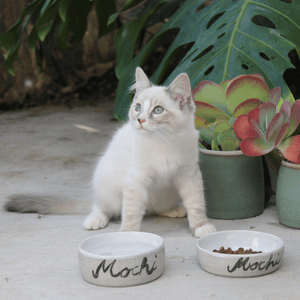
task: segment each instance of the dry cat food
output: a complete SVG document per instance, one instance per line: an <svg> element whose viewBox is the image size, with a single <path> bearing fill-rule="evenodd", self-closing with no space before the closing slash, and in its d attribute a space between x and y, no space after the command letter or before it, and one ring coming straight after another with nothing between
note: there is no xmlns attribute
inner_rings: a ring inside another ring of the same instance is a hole
<svg viewBox="0 0 300 300"><path fill-rule="evenodd" d="M222 246L219 250L215 249L212 251L216 253L227 254L255 254L262 253L262 251L253 251L251 248L246 250L245 249L241 247L234 251L229 247L226 249Z"/></svg>

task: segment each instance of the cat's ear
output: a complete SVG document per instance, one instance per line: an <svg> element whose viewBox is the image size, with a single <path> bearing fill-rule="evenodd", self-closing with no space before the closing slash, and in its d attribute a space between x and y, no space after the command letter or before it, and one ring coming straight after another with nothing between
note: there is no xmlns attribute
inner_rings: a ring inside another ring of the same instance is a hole
<svg viewBox="0 0 300 300"><path fill-rule="evenodd" d="M187 74L185 73L180 73L169 86L168 88L167 88L172 97L175 101L179 101L179 104L181 108L188 102L190 101L191 97L191 86L189 78Z"/></svg>
<svg viewBox="0 0 300 300"><path fill-rule="evenodd" d="M136 92L137 93L147 88L152 86L152 85L146 74L145 75L144 71L139 67L136 68L135 77L135 84L132 86L131 90L135 90Z"/></svg>

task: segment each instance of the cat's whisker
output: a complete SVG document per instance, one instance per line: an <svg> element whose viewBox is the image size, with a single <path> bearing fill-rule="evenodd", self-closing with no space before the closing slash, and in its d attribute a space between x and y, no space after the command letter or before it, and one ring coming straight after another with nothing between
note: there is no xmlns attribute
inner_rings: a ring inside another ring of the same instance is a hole
<svg viewBox="0 0 300 300"><path fill-rule="evenodd" d="M175 148L175 147L173 143L165 136L160 132L158 131L156 131L157 136L158 136L160 141L162 145L169 147L171 146L174 150Z"/></svg>
<svg viewBox="0 0 300 300"><path fill-rule="evenodd" d="M160 127L159 132L165 136L167 136L171 138L173 136L169 133L171 132L169 132L165 129L161 128Z"/></svg>
<svg viewBox="0 0 300 300"><path fill-rule="evenodd" d="M166 143L168 144L172 144L168 138L165 137L167 136L164 136L161 132L157 131L156 130L157 135Z"/></svg>
<svg viewBox="0 0 300 300"><path fill-rule="evenodd" d="M162 131L164 130L160 129L156 131L164 140L165 141L172 146L174 146L173 142L168 138L167 139L166 135L163 134L165 133L169 134L168 133L167 131Z"/></svg>
<svg viewBox="0 0 300 300"><path fill-rule="evenodd" d="M155 132L154 132L159 141L161 145L164 145L165 144L162 139L160 135L156 130Z"/></svg>

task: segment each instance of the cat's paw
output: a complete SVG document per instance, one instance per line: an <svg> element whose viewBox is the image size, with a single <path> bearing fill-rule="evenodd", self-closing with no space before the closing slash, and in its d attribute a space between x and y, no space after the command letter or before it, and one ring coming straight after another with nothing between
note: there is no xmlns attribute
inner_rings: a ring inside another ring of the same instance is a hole
<svg viewBox="0 0 300 300"><path fill-rule="evenodd" d="M84 228L88 230L94 230L101 229L106 227L109 221L108 217L104 215L101 216L97 215L90 215L88 216L87 216L83 224Z"/></svg>
<svg viewBox="0 0 300 300"><path fill-rule="evenodd" d="M183 218L187 216L187 212L186 212L185 208L178 206L176 206L173 210L166 212L159 213L160 216L163 216L173 218Z"/></svg>
<svg viewBox="0 0 300 300"><path fill-rule="evenodd" d="M194 236L197 237L201 237L206 235L212 233L216 232L216 230L215 226L209 223L202 226L198 227L197 226L194 230Z"/></svg>

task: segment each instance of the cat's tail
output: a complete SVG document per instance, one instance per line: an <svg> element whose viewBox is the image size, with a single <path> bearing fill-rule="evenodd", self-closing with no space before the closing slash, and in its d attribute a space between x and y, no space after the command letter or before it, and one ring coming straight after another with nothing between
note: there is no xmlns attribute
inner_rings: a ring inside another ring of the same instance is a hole
<svg viewBox="0 0 300 300"><path fill-rule="evenodd" d="M77 199L66 196L59 197L50 195L46 196L41 196L26 194L17 194L9 197L7 202L3 206L5 210L12 212L27 213L49 214L58 215L69 215L86 214L90 212L91 206L91 202L81 199Z"/></svg>

